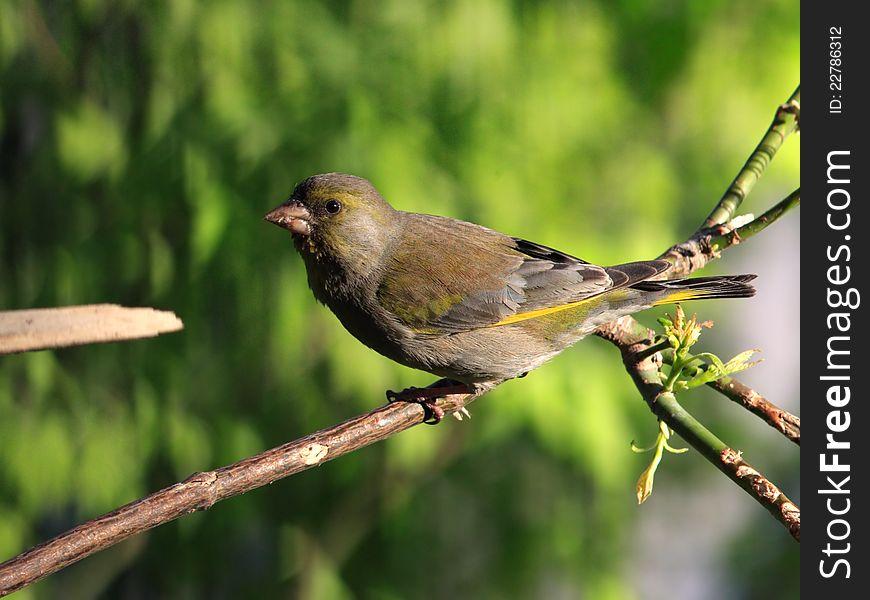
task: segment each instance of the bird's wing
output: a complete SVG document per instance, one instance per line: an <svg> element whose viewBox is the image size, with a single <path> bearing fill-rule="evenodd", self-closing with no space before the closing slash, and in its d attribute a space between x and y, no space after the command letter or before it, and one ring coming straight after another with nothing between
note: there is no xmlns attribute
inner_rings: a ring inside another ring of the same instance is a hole
<svg viewBox="0 0 870 600"><path fill-rule="evenodd" d="M377 291L379 304L406 325L420 333L443 334L514 322L547 314L567 304L581 301L616 287L623 287L650 277L665 269L668 263L653 261L606 268L591 264L553 249L461 221L425 215L407 215L408 221L392 250Z"/></svg>

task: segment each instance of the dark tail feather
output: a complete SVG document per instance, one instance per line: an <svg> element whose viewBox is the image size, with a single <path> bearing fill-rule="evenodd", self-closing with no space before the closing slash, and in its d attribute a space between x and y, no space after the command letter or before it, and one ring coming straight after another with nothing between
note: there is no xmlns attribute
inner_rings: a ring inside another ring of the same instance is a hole
<svg viewBox="0 0 870 600"><path fill-rule="evenodd" d="M656 305L667 304L699 299L728 298L742 298L754 296L756 290L749 282L757 277L753 274L745 274L741 275L702 277L696 278L664 281L642 281L629 286L633 289L646 292L657 293L662 296L653 303Z"/></svg>

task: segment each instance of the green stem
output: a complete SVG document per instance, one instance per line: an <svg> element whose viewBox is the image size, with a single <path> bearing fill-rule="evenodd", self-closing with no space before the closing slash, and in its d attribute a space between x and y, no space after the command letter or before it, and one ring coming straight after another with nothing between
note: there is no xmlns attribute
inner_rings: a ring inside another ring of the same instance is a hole
<svg viewBox="0 0 870 600"><path fill-rule="evenodd" d="M665 340L653 345L646 349L641 351L637 353L638 359L643 359L654 355L660 352L673 349L669 340L665 339Z"/></svg>
<svg viewBox="0 0 870 600"><path fill-rule="evenodd" d="M671 366L670 372L663 385L664 390L668 393L672 393L674 384L677 381L683 370L683 364L679 363L679 361L675 361Z"/></svg>
<svg viewBox="0 0 870 600"><path fill-rule="evenodd" d="M654 413L663 420L690 445L727 474L721 463L720 455L728 446L714 434L705 427L683 408L679 403L673 393L663 391L657 398L652 408Z"/></svg>
<svg viewBox="0 0 870 600"><path fill-rule="evenodd" d="M793 109L789 108L800 104L800 85L786 102L778 109L771 125L758 145L716 206L705 221L704 226L710 228L726 223L732 219L736 211L770 163L786 138L796 129L799 116Z"/></svg>
<svg viewBox="0 0 870 600"><path fill-rule="evenodd" d="M763 214L750 222L728 233L710 238L710 246L720 250L745 240L762 231L790 210L800 204L800 187Z"/></svg>

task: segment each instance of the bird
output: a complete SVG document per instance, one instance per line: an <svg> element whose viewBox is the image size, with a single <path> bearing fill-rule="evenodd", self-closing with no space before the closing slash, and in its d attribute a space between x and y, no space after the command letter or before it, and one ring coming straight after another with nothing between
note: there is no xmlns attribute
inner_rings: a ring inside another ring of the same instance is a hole
<svg viewBox="0 0 870 600"><path fill-rule="evenodd" d="M425 422L438 423L445 412L436 405L437 398L458 393L479 396L505 381L524 376L606 323L653 306L698 299L751 297L755 292L752 274L664 280L671 264L664 260L646 260L602 267L546 246L454 218L401 211L393 208L367 179L339 172L310 176L297 184L289 198L264 216L265 220L289 231L306 269L308 284L316 300L328 307L351 335L370 348L395 362L442 377L427 388L408 388L399 392L387 391L388 400L418 402L424 406Z"/></svg>

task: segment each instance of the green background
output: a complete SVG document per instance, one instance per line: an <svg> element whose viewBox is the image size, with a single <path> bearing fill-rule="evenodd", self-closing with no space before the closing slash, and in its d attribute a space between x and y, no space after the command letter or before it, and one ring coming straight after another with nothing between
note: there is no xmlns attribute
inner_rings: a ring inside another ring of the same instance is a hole
<svg viewBox="0 0 870 600"><path fill-rule="evenodd" d="M0 0L0 309L108 302L173 310L185 321L185 331L150 340L0 357L0 560L101 513L202 470L218 467L380 405L385 389L428 384L433 377L397 366L356 342L312 296L288 235L260 219L306 175L339 170L367 177L396 208L464 218L607 265L652 257L694 231L745 159L799 78L799 11L795 2L535 2L488 0L354 2L124 1L41 2ZM651 501L638 508L633 485L650 458L631 454L629 443L651 443L657 427L608 343L588 338L524 380L510 382L472 406L472 421L424 427L136 537L21 592L19 597L101 597L504 598L797 597L798 547L769 515L694 453L665 457ZM797 448L714 394L701 390L683 398L689 408L797 500ZM719 324L700 345L725 357L763 342L733 335L736 305L757 331L780 309L758 299L687 306ZM799 185L799 140L791 138L746 206L759 213ZM769 260L755 239L710 267L704 273L735 272ZM786 406L788 387L759 390ZM797 231L795 215L770 230ZM788 382L788 370L768 381Z"/></svg>

